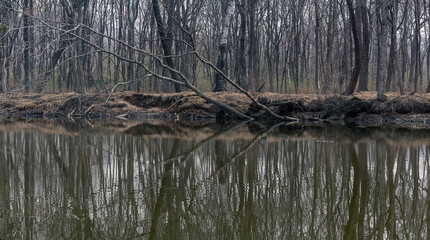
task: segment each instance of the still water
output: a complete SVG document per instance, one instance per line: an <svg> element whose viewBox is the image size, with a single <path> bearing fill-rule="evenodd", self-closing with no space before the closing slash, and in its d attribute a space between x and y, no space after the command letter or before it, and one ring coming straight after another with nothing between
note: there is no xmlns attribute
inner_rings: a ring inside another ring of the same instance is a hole
<svg viewBox="0 0 430 240"><path fill-rule="evenodd" d="M113 123L92 123L86 121L55 123L51 122L15 123L0 123L0 239L280 239L422 239L429 235L430 197L428 193L430 167L429 162L430 130L370 129L347 127L284 125L265 126L257 124L235 123L222 125L150 122L142 123L117 122Z"/></svg>

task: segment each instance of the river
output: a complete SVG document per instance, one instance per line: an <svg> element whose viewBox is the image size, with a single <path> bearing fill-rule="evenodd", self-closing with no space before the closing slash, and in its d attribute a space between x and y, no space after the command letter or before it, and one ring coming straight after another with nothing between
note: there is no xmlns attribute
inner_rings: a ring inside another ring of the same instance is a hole
<svg viewBox="0 0 430 240"><path fill-rule="evenodd" d="M209 123L135 122L42 121L38 122L1 122L0 127L0 239L266 239L421 239L429 236L430 196L428 192L430 167L429 160L430 130L366 128L342 126L307 126L279 124L270 126L256 123L227 123L222 125Z"/></svg>

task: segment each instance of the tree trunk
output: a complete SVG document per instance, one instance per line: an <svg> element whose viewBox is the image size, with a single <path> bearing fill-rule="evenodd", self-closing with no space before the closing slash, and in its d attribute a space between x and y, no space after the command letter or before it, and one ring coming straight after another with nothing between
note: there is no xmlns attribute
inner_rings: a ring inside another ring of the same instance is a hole
<svg viewBox="0 0 430 240"><path fill-rule="evenodd" d="M247 77L246 64L245 51L246 46L245 42L246 36L246 26L247 24L245 6L245 1L242 1L240 5L239 6L239 13L241 22L240 29L239 41L238 60L238 70L237 75L238 79L238 83L243 89L248 90L248 84Z"/></svg>
<svg viewBox="0 0 430 240"><path fill-rule="evenodd" d="M387 28L387 1L383 0L379 0L380 7L377 11L377 20L378 28L377 26L378 31L377 44L378 49L377 50L377 79L376 77L377 99L380 101L385 101L386 97L384 94L384 72L386 65L386 56L387 48L386 50Z"/></svg>
<svg viewBox="0 0 430 240"><path fill-rule="evenodd" d="M7 46L7 39L6 34L8 27L6 24L2 24L2 23L6 23L7 19L7 11L6 7L0 6L0 46ZM7 47L3 47L1 48L0 49L0 93L4 93L4 87L6 87L5 81L5 67Z"/></svg>
<svg viewBox="0 0 430 240"><path fill-rule="evenodd" d="M158 0L152 0L152 3L154 15L157 25L159 35L161 43L164 53L166 65L171 69L169 69L172 79L179 81L181 81L179 76L178 75L173 69L175 69L172 56L172 41L166 36L166 32L163 21L161 16L159 4ZM177 84L174 85L176 93L181 91L181 86ZM173 16L168 16L171 17Z"/></svg>
<svg viewBox="0 0 430 240"><path fill-rule="evenodd" d="M420 2L419 0L415 0L415 30L414 39L415 45L414 43L415 49L415 66L413 79L414 83L414 92L417 92L418 88L418 82L421 70L421 60L420 54L421 44L420 37L421 39L420 30Z"/></svg>
<svg viewBox="0 0 430 240"><path fill-rule="evenodd" d="M128 20L128 33L127 40L129 45L133 47L134 47L135 43L135 39L134 32L135 24L138 14L138 12L139 0L131 1L133 0L128 0L127 4ZM127 68L127 81L131 81L135 80L134 67L134 63L129 62ZM128 52L128 57L130 60L134 60L134 51L130 48ZM128 89L130 92L131 88L131 84L128 85Z"/></svg>
<svg viewBox="0 0 430 240"><path fill-rule="evenodd" d="M390 52L388 65L387 72L387 80L385 84L385 88L387 91L391 91L391 85L395 83L396 81L396 73L397 51L397 17L398 5L398 0L394 0L391 4L391 23L390 48Z"/></svg>
<svg viewBox="0 0 430 240"><path fill-rule="evenodd" d="M273 56L272 58L273 52L272 48L273 38L273 29L272 25L273 23L271 17L273 16L270 12L270 0L266 1L267 4L266 8L267 10L266 15L267 13L266 20L267 24L266 37L266 54L267 68L269 84L269 92L273 92L274 85L273 80Z"/></svg>
<svg viewBox="0 0 430 240"><path fill-rule="evenodd" d="M249 26L249 41L248 64L248 76L250 80L254 86L254 90L258 90L260 86L259 76L258 55L258 49L256 29L255 13L255 9L257 2L257 0L248 0L248 4Z"/></svg>
<svg viewBox="0 0 430 240"><path fill-rule="evenodd" d="M429 34L428 45L427 62L427 74L428 84L427 88L426 93L429 93L430 91L430 24L428 25L429 29ZM428 15L430 19L430 4L428 4Z"/></svg>
<svg viewBox="0 0 430 240"><path fill-rule="evenodd" d="M361 57L360 80L359 82L358 91L368 91L368 86L369 64L369 54L370 38L369 23L368 16L367 1L365 0L358 0L360 5L359 7L361 12L362 35L361 50Z"/></svg>
<svg viewBox="0 0 430 240"><path fill-rule="evenodd" d="M333 0L329 0L329 20L327 30L327 36L326 43L327 45L325 65L324 76L324 81L322 91L324 93L328 93L329 88L331 84L332 78L332 73L333 55L334 39L336 31L336 21L338 17L337 7L337 3Z"/></svg>
<svg viewBox="0 0 430 240"><path fill-rule="evenodd" d="M314 0L315 16L316 25L315 30L315 89L318 94L319 92L319 53L320 33L320 18L319 11L318 0Z"/></svg>
<svg viewBox="0 0 430 240"><path fill-rule="evenodd" d="M353 36L354 42L354 49L355 47L354 53L355 57L353 74L352 74L349 87L347 93L351 95L354 91L357 83L360 71L360 56L361 58L360 51L360 44L358 35L358 31L354 12L352 0L347 0L348 10L350 14L350 21L352 29Z"/></svg>
<svg viewBox="0 0 430 240"><path fill-rule="evenodd" d="M33 1L31 0L24 0L23 4L23 12L25 12L24 16L23 17L23 30L24 52L24 86L25 92L28 93L31 80L30 57L30 47L31 49L30 42L30 16L28 15L31 15L32 9L30 9L30 1Z"/></svg>
<svg viewBox="0 0 430 240"><path fill-rule="evenodd" d="M390 45L389 64L388 62L387 75L386 85L385 87L387 91L391 91L391 88L392 84L396 83L396 74L397 52L397 26L398 4L398 0L394 0L391 4L391 30L390 41L391 41Z"/></svg>
<svg viewBox="0 0 430 240"><path fill-rule="evenodd" d="M401 71L398 78L399 80L398 84L399 84L400 91L401 95L405 95L404 84L406 81L407 60L407 54L408 56L407 47L407 36L408 32L407 28L408 16L408 11L409 7L408 5L409 1L407 0L405 4L403 15L403 19L404 19L403 23L402 36L400 42L401 54L402 58L401 67Z"/></svg>
<svg viewBox="0 0 430 240"><path fill-rule="evenodd" d="M221 37L219 47L219 53L217 63L217 68L227 75L228 70L227 67L227 47L228 35L230 23L231 15L233 11L234 7L234 0L230 0L227 2L227 6L225 12L225 13L222 19L222 26ZM212 90L215 92L222 91L226 91L226 83L223 77L218 72L215 76L215 88Z"/></svg>

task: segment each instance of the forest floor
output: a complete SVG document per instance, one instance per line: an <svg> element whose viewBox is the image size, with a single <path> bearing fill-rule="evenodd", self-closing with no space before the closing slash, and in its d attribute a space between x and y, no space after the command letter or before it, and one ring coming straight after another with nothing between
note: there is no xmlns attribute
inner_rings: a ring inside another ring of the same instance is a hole
<svg viewBox="0 0 430 240"><path fill-rule="evenodd" d="M82 118L98 120L112 119L133 120L155 119L188 120L202 120L207 121L224 120L233 118L218 107L202 99L195 94L190 92L167 94L149 94L130 92L120 92L112 94L108 99L108 94L100 95L82 95L72 92L57 94L27 94L17 93L0 95L0 119L7 120L56 119L77 119ZM388 100L384 102L376 101L376 92L360 92L350 96L302 94L301 95L269 93L252 94L259 102L267 106L278 115L294 117L305 121L311 119L312 124L331 122L353 124L361 126L387 126L415 128L430 128L430 94L420 94L400 96L396 93L387 93ZM261 121L272 121L271 116L257 107L243 94L222 92L218 93L206 93L209 97L226 104L241 112Z"/></svg>

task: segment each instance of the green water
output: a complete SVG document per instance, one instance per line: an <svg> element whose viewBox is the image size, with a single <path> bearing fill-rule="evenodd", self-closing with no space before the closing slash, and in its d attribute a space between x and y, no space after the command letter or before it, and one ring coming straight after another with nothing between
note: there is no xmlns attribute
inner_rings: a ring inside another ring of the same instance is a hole
<svg viewBox="0 0 430 240"><path fill-rule="evenodd" d="M84 121L56 123L50 122L28 123L17 122L0 124L0 239L355 239L421 239L427 237L430 223L429 162L430 131L422 130L366 129L334 126L305 127L298 125L285 125L266 126L259 124L238 123L221 125L148 122L144 123L92 123Z"/></svg>

